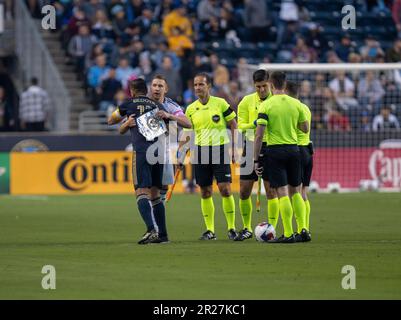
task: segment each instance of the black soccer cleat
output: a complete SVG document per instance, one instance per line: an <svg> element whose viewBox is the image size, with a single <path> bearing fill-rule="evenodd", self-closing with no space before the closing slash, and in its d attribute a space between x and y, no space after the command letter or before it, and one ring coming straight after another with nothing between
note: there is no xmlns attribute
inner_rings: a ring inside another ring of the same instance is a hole
<svg viewBox="0 0 401 320"><path fill-rule="evenodd" d="M143 236L138 242L138 244L145 244L149 243L149 241L153 240L158 237L158 234L154 228L153 230L149 231L146 232Z"/></svg>
<svg viewBox="0 0 401 320"><path fill-rule="evenodd" d="M148 241L149 244L164 244L169 243L168 237L166 236L162 236L158 235L157 237L153 239Z"/></svg>
<svg viewBox="0 0 401 320"><path fill-rule="evenodd" d="M296 243L295 234L294 234L289 237L285 237L283 234L281 237L275 239L269 240L268 239L267 243Z"/></svg>
<svg viewBox="0 0 401 320"><path fill-rule="evenodd" d="M307 242L311 241L311 236L310 232L305 229L302 229L301 233L300 233L302 240L302 242Z"/></svg>
<svg viewBox="0 0 401 320"><path fill-rule="evenodd" d="M214 233L209 230L207 230L207 231L203 233L201 237L200 236L199 240L215 240L217 239Z"/></svg>
<svg viewBox="0 0 401 320"><path fill-rule="evenodd" d="M234 229L230 229L229 231L228 229L228 236L229 240L235 240L237 238L238 234Z"/></svg>
<svg viewBox="0 0 401 320"><path fill-rule="evenodd" d="M235 241L243 241L247 239L251 239L253 237L253 233L246 228L245 228L239 232L237 236L234 240Z"/></svg>

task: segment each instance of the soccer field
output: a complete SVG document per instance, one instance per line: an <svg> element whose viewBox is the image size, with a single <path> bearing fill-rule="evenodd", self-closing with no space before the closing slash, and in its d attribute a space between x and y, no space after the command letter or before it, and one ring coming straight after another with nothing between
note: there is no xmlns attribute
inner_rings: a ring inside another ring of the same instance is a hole
<svg viewBox="0 0 401 320"><path fill-rule="evenodd" d="M257 243L254 239L243 242L231 242L227 238L220 198L215 197L217 241L201 242L197 239L204 230L198 195L174 195L168 206L168 224L171 244L139 246L136 242L144 232L144 226L137 210L134 196L68 196L32 197L0 196L0 299L385 299L401 299L401 194L365 193L361 194L316 194L311 196L312 209L311 220L312 243L272 244ZM43 290L41 284L43 275L41 271L44 265L53 265L56 270L56 290ZM345 264L356 268L356 290L344 290L341 285L344 275L340 271ZM253 224L266 220L266 205L262 202L263 213L253 215ZM242 226L237 206L237 227Z"/></svg>

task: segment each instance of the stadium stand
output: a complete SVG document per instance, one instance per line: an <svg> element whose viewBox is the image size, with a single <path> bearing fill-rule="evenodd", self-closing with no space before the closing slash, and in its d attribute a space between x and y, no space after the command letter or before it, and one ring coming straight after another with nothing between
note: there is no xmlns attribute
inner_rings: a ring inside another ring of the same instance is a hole
<svg viewBox="0 0 401 320"><path fill-rule="evenodd" d="M32 17L37 20L42 17L39 8L45 4L55 5L57 15L57 29L40 33L71 98L70 130L85 130L85 122L89 113L84 113L79 121L79 113L86 111L106 111L119 100L120 86L126 91L128 74L149 79L156 72L170 73L173 82L180 81L172 95L183 104L183 93L189 89L187 85L194 74L199 71L214 73L214 78L225 68L228 72L228 78L214 87L214 94L224 96L229 94L229 81L238 82L240 91L244 96L251 88L241 80L241 64L258 65L262 63L319 63L399 62L401 58L401 41L396 41L400 27L399 1L333 0L284 0L280 1L264 0L237 1L233 0L165 0L161 1L145 0L30 0L25 2ZM375 87L398 95L401 85L400 75L395 71L393 75L384 77L382 73L374 75ZM340 26L343 15L341 10L347 3L356 7L357 29L345 31ZM358 103L363 103L363 96L358 89L363 87L358 81L366 75L362 74L352 80L353 95ZM329 112L325 110L322 118L323 123L317 123L315 128L328 129ZM336 94L328 84L335 79L335 75L328 75L325 87L328 96ZM385 100L381 99L375 111L367 115L371 123ZM167 64L165 56L170 56L172 71L164 71L163 60ZM398 107L394 106L393 111L400 121ZM315 87L316 79L309 79L311 88Z"/></svg>

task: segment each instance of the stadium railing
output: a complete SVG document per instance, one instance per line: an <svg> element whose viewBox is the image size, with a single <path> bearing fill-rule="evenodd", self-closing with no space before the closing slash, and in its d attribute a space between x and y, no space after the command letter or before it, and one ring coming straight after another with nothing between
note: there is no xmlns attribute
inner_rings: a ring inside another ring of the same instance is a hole
<svg viewBox="0 0 401 320"><path fill-rule="evenodd" d="M48 50L42 39L38 29L39 28L31 17L23 1L15 1L15 34L16 52L19 62L18 78L22 81L22 86L26 87L32 77L37 77L39 81L39 85L48 92L51 102L50 128L54 131L62 132L66 132L70 130L70 113L71 99L58 70L54 63Z"/></svg>
<svg viewBox="0 0 401 320"><path fill-rule="evenodd" d="M401 120L401 63L384 64L271 64L249 65L246 72L241 75L244 85L252 83L252 73L258 69L265 69L269 71L285 71L288 79L296 82L300 85L299 99L311 109L312 114L311 137L316 151L312 187L324 191L337 191L377 189L384 190L397 191L401 190L401 131L399 127Z"/></svg>

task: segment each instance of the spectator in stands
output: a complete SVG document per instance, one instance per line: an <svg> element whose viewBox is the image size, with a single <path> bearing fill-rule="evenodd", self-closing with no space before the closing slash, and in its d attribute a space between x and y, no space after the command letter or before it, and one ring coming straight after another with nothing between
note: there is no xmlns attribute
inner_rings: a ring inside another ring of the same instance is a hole
<svg viewBox="0 0 401 320"><path fill-rule="evenodd" d="M128 81L131 76L135 74L135 70L129 64L129 60L125 58L121 58L119 62L118 66L116 70L116 79L121 82L122 86L123 86L124 90L127 89L128 85Z"/></svg>
<svg viewBox="0 0 401 320"><path fill-rule="evenodd" d="M120 81L116 79L116 69L110 67L107 77L102 81L99 92L101 96L101 101L99 105L99 110L104 111L106 111L109 105L113 103L113 100L115 95L118 91L122 89L122 85Z"/></svg>
<svg viewBox="0 0 401 320"><path fill-rule="evenodd" d="M193 80L194 79L190 78L187 83L187 89L184 91L183 96L183 100L184 106L187 106L193 102L197 99L197 95L196 97L193 87Z"/></svg>
<svg viewBox="0 0 401 320"><path fill-rule="evenodd" d="M98 11L102 11L105 15L106 13L106 8L103 3L99 0L91 0L84 2L81 6L86 16L93 24L97 20L98 12Z"/></svg>
<svg viewBox="0 0 401 320"><path fill-rule="evenodd" d="M333 91L336 101L343 111L346 111L347 115L351 120L352 125L355 126L360 122L359 120L361 113L361 109L358 102L355 98L355 83L346 76L344 71L338 71L335 78L329 82L329 88Z"/></svg>
<svg viewBox="0 0 401 320"><path fill-rule="evenodd" d="M230 75L228 70L225 66L220 63L219 58L216 53L212 53L209 57L210 64L212 69L212 73L213 83L214 86L224 90L227 88L230 79Z"/></svg>
<svg viewBox="0 0 401 320"><path fill-rule="evenodd" d="M156 50L159 44L166 41L165 37L162 33L160 29L160 25L156 23L152 23L152 24L148 33L143 37L144 48L151 51Z"/></svg>
<svg viewBox="0 0 401 320"><path fill-rule="evenodd" d="M165 16L173 10L173 0L162 0L162 1L158 3L154 9L154 16L157 21L163 21Z"/></svg>
<svg viewBox="0 0 401 320"><path fill-rule="evenodd" d="M94 22L92 26L92 32L96 37L99 41L106 42L110 39L114 39L114 34L112 25L110 21L108 20L107 16L103 10L97 10L95 16Z"/></svg>
<svg viewBox="0 0 401 320"><path fill-rule="evenodd" d="M13 110L11 103L7 98L5 89L1 86L0 87L0 131L10 131L12 122L12 114Z"/></svg>
<svg viewBox="0 0 401 320"><path fill-rule="evenodd" d="M283 44L287 44L284 40L284 36L290 23L296 26L299 19L299 11L298 6L294 0L282 0L281 3L279 15L279 19L277 27L277 36L276 43L278 48Z"/></svg>
<svg viewBox="0 0 401 320"><path fill-rule="evenodd" d="M85 60L87 55L89 55L96 40L90 33L89 27L86 25L81 25L79 28L79 33L72 38L68 46L68 52L71 57L72 58L76 68L76 72L81 75L83 70L85 70Z"/></svg>
<svg viewBox="0 0 401 320"><path fill-rule="evenodd" d="M120 36L120 47L129 47L133 41L141 40L141 29L139 25L134 22L135 23L130 23L129 25Z"/></svg>
<svg viewBox="0 0 401 320"><path fill-rule="evenodd" d="M127 19L129 23L136 21L134 20L141 16L145 7L143 0L127 0L126 9L127 15Z"/></svg>
<svg viewBox="0 0 401 320"><path fill-rule="evenodd" d="M227 8L223 7L221 10L221 14L220 16L219 23L220 29L224 37L226 38L228 33L231 32L235 31L236 27L236 23L233 17L232 11Z"/></svg>
<svg viewBox="0 0 401 320"><path fill-rule="evenodd" d="M168 43L166 42L160 42L158 46L157 50L151 53L151 59L157 67L159 67L163 64L163 59L165 56L169 56L173 63L173 68L176 70L180 70L181 66L181 61L179 57L173 52L169 50Z"/></svg>
<svg viewBox="0 0 401 320"><path fill-rule="evenodd" d="M67 48L68 45L72 37L78 34L79 28L79 27L83 25L88 25L86 26L90 27L91 23L89 19L85 16L85 12L78 7L73 8L73 15L69 21L67 25L66 29L62 34L62 42L63 48Z"/></svg>
<svg viewBox="0 0 401 320"><path fill-rule="evenodd" d="M328 117L328 129L329 131L342 132L347 132L351 131L351 127L350 122L347 116L342 113L344 112L340 109L334 109L329 112Z"/></svg>
<svg viewBox="0 0 401 320"><path fill-rule="evenodd" d="M392 17L396 26L396 28L398 32L398 37L401 38L401 0L394 0L392 8Z"/></svg>
<svg viewBox="0 0 401 320"><path fill-rule="evenodd" d="M347 34L346 34L341 37L341 43L336 46L335 47L335 52L340 59L344 62L346 62L347 61L350 54L350 53L354 52L354 48L352 44L350 36Z"/></svg>
<svg viewBox="0 0 401 320"><path fill-rule="evenodd" d="M142 37L146 35L149 31L153 22L153 12L151 8L147 6L146 6L143 8L142 15L135 19L135 23L140 26L141 31L141 35Z"/></svg>
<svg viewBox="0 0 401 320"><path fill-rule="evenodd" d="M106 64L106 57L103 53L103 55L96 56L95 65L91 66L88 71L87 80L89 86L91 90L91 96L93 105L97 105L98 100L99 96L98 95L100 92L100 86L103 79L107 76L109 71L109 67Z"/></svg>
<svg viewBox="0 0 401 320"><path fill-rule="evenodd" d="M398 130L400 129L400 125L398 120L396 116L395 115L391 113L392 109L389 105L386 105L381 109L380 114L376 115L373 120L372 127L373 131L391 130Z"/></svg>
<svg viewBox="0 0 401 320"><path fill-rule="evenodd" d="M363 132L368 132L372 131L371 121L371 117L369 116L369 112L367 111L363 111L362 115L361 120L360 128L359 129Z"/></svg>
<svg viewBox="0 0 401 320"><path fill-rule="evenodd" d="M220 17L220 10L219 1L215 0L201 0L198 5L197 10L197 16L200 22L203 23L207 22L210 18L210 17L214 17L216 18Z"/></svg>
<svg viewBox="0 0 401 320"><path fill-rule="evenodd" d="M394 43L393 47L389 48L386 53L386 62L392 63L399 62L401 61L401 39L396 39L394 42ZM401 11L401 6L400 9Z"/></svg>
<svg viewBox="0 0 401 320"><path fill-rule="evenodd" d="M327 39L325 37L321 32L321 27L316 23L312 23L311 25L310 23L310 28L308 34L306 38L306 45L314 50L316 54L317 59L322 61L324 57L324 54L328 49L329 48Z"/></svg>
<svg viewBox="0 0 401 320"><path fill-rule="evenodd" d="M377 114L380 109L382 99L385 93L380 81L375 75L374 71L367 71L365 77L360 80L358 86L358 98L362 107L367 109L373 111L373 114Z"/></svg>
<svg viewBox="0 0 401 320"><path fill-rule="evenodd" d="M193 31L191 22L187 15L186 7L182 4L178 4L174 10L170 14L166 15L163 21L163 33L167 38L171 36L173 32L173 27L178 27L182 30L183 34L191 38L193 35Z"/></svg>
<svg viewBox="0 0 401 320"><path fill-rule="evenodd" d="M204 40L206 40L212 42L218 41L223 39L224 38L224 34L220 27L219 20L217 17L211 16L208 22L204 24L203 29Z"/></svg>
<svg viewBox="0 0 401 320"><path fill-rule="evenodd" d="M34 77L31 80L31 84L29 88L21 94L20 100L19 113L19 117L21 124L21 129L28 131L45 131L45 124L48 119L50 110L50 100L48 95L46 91L38 86L38 79Z"/></svg>
<svg viewBox="0 0 401 320"><path fill-rule="evenodd" d="M126 29L127 28L129 27L129 24L125 14L124 7L121 5L117 5L113 7L111 11L112 15L112 25L114 33L116 36L121 37Z"/></svg>
<svg viewBox="0 0 401 320"><path fill-rule="evenodd" d="M183 57L186 54L188 57L188 53L185 52L188 51L192 51L194 47L194 45L192 41L189 37L184 34L180 27L174 27L172 30L172 34L168 37L169 49L173 52L179 57Z"/></svg>
<svg viewBox="0 0 401 320"><path fill-rule="evenodd" d="M311 105L312 99L312 87L311 82L307 80L303 80L300 85L299 93L299 97L302 102L309 106Z"/></svg>
<svg viewBox="0 0 401 320"><path fill-rule="evenodd" d="M360 48L360 53L364 62L374 62L376 57L380 54L384 55L384 53L380 46L380 44L372 35L368 35L365 39L365 45Z"/></svg>
<svg viewBox="0 0 401 320"><path fill-rule="evenodd" d="M167 55L163 57L162 66L155 70L155 74L159 74L165 77L169 87L169 97L178 102L182 102L182 86L181 77L179 72L173 68L173 64L172 60L170 56Z"/></svg>
<svg viewBox="0 0 401 320"><path fill-rule="evenodd" d="M226 100L229 104L232 109L237 113L238 105L241 100L242 100L243 96L242 92L240 90L239 83L236 81L230 81L228 87L228 89L226 93L227 94L227 98Z"/></svg>
<svg viewBox="0 0 401 320"><path fill-rule="evenodd" d="M268 9L267 4L265 0L246 0L244 8L244 26L249 29L250 39L253 42L261 42L265 41L268 37L268 33L270 28L272 24L272 18L270 14L270 10Z"/></svg>
<svg viewBox="0 0 401 320"><path fill-rule="evenodd" d="M28 9L31 15L34 19L40 19L41 17L41 9L40 4L38 0L25 0Z"/></svg>
<svg viewBox="0 0 401 320"><path fill-rule="evenodd" d="M304 39L302 38L298 38L296 46L292 49L292 62L295 63L311 63L316 62L316 52L311 48L307 46Z"/></svg>

